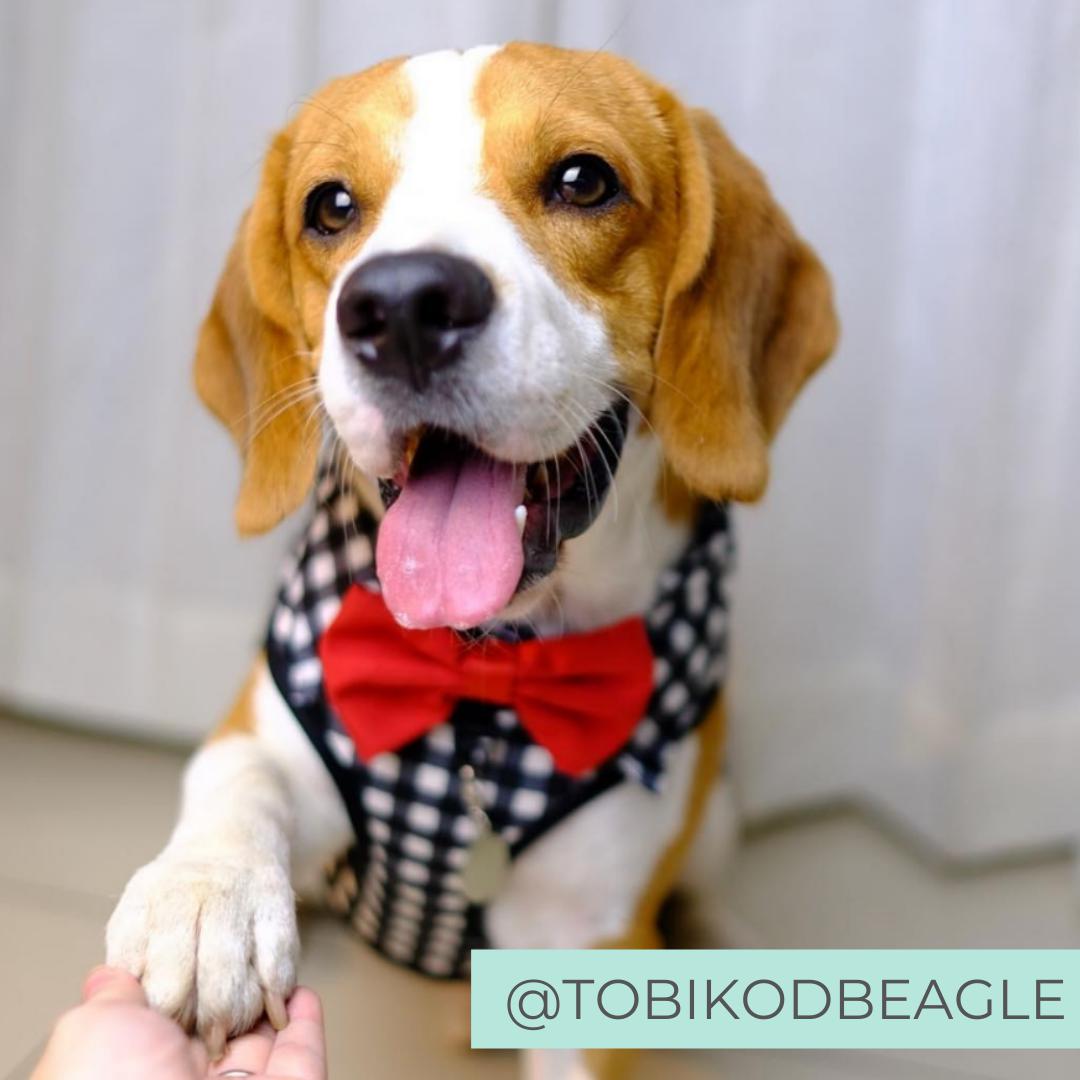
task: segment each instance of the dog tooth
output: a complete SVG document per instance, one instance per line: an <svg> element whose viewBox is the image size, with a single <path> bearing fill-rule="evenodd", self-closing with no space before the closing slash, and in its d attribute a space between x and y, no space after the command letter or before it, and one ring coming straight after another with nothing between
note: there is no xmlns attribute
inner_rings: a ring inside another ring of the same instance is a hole
<svg viewBox="0 0 1080 1080"><path fill-rule="evenodd" d="M519 535L523 534L526 522L527 512L525 505L522 504L517 506L514 512L515 522L519 531Z"/></svg>
<svg viewBox="0 0 1080 1080"><path fill-rule="evenodd" d="M549 477L546 462L541 462L536 466L535 478L535 482L540 485L546 490L549 486Z"/></svg>

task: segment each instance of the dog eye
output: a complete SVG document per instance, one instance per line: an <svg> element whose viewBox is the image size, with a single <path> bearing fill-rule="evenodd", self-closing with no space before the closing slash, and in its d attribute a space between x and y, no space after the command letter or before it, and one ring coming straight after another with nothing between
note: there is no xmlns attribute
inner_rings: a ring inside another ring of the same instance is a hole
<svg viewBox="0 0 1080 1080"><path fill-rule="evenodd" d="M580 154L566 159L558 164L552 172L551 199L580 208L594 208L608 203L620 193L621 188L617 174L608 163L596 155Z"/></svg>
<svg viewBox="0 0 1080 1080"><path fill-rule="evenodd" d="M323 236L330 236L341 232L351 223L358 213L357 207L352 195L341 182L332 181L321 184L311 191L306 199L304 219L305 228L312 230Z"/></svg>

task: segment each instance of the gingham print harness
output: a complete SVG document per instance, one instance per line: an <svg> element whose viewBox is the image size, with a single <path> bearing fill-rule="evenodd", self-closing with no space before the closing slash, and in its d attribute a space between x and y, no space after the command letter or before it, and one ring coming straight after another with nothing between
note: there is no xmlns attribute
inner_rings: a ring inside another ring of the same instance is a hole
<svg viewBox="0 0 1080 1080"><path fill-rule="evenodd" d="M355 844L328 873L329 905L349 919L365 940L394 960L431 976L456 977L467 975L470 950L485 946L484 907L467 900L460 874L478 826L469 801L479 789L491 828L517 853L584 803L623 781L661 790L667 751L704 719L723 679L727 632L725 580L733 555L728 509L724 504L703 504L685 552L660 577L656 596L645 618L654 657L654 688L647 710L626 746L595 770L576 778L556 771L548 751L530 739L512 710L473 701L460 702L449 719L403 748L363 761L325 699L317 643L338 614L344 592L355 586L378 592L373 555L378 524L352 491L324 470L317 481L315 514L287 564L265 641L269 666L278 688L320 755L340 791L355 831ZM496 633L509 641L530 636L523 626L507 624Z"/></svg>

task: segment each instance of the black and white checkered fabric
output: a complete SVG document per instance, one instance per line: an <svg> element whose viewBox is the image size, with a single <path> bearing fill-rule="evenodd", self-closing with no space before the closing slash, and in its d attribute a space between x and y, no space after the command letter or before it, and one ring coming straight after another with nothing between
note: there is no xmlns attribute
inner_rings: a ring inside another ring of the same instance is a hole
<svg viewBox="0 0 1080 1080"><path fill-rule="evenodd" d="M314 517L288 563L267 634L267 656L275 681L322 757L341 792L356 831L356 844L330 873L329 904L350 918L362 936L391 958L433 976L466 975L471 948L484 947L483 909L469 902L462 891L461 872L478 827L463 798L460 768L472 764L491 827L517 852L591 798L620 782L636 782L658 792L663 786L666 751L704 719L723 679L727 633L726 578L733 552L727 507L716 503L703 506L687 549L662 575L646 623L654 654L654 690L647 710L626 746L600 767L579 778L557 772L548 751L531 740L512 710L472 701L461 701L449 720L398 751L361 762L350 739L325 701L317 641L336 617L345 591L353 586L378 591L373 554L377 524L353 493L324 472L319 479ZM506 625L497 634L513 641L530 636L520 625Z"/></svg>

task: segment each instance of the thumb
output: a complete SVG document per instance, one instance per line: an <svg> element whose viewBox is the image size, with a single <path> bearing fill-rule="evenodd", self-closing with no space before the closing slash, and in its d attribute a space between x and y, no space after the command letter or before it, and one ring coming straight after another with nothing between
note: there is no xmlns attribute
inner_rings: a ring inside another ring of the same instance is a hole
<svg viewBox="0 0 1080 1080"><path fill-rule="evenodd" d="M129 973L121 969L104 966L100 966L93 969L88 975L83 985L82 998L84 1002L123 1002L146 1005L146 997L138 980Z"/></svg>

